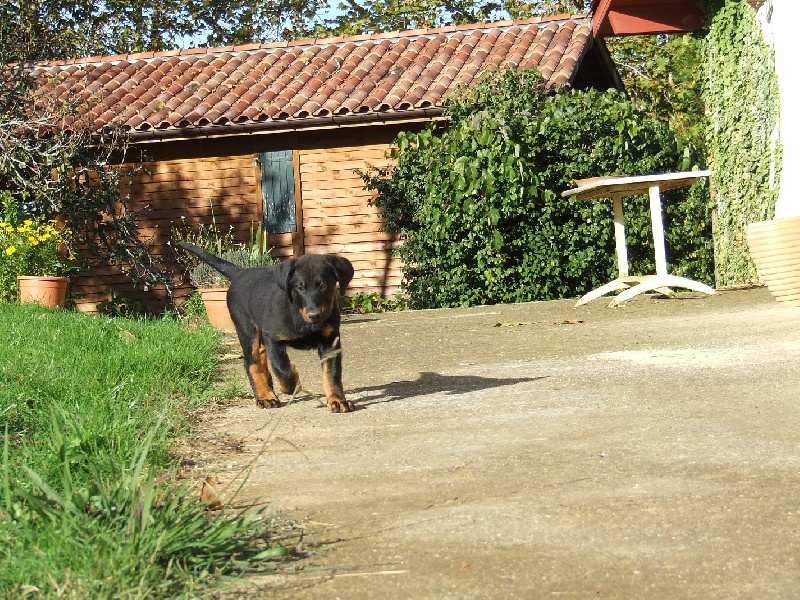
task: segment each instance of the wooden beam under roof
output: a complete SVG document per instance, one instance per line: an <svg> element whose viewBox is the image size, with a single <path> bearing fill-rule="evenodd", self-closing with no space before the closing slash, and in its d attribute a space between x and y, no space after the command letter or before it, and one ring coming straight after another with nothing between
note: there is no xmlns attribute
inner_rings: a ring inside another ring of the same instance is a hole
<svg viewBox="0 0 800 600"><path fill-rule="evenodd" d="M696 0L594 0L592 5L593 35L600 38L604 37L649 34L683 33L701 29L703 25L703 12L698 8Z"/></svg>

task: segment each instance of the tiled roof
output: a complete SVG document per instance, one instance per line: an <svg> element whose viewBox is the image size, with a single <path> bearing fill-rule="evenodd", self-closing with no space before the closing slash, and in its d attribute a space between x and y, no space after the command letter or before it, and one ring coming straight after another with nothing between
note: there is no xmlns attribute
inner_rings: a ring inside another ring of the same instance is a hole
<svg viewBox="0 0 800 600"><path fill-rule="evenodd" d="M135 137L166 138L262 129L290 129L311 125L411 118L441 113L441 100L460 84L469 84L483 71L507 64L524 68L539 67L551 87L571 82L585 53L592 46L588 16L564 16L382 34L209 49L197 49L61 61L37 65L33 72L39 83L38 94L68 101L73 106L87 106L82 115L98 131L110 125L120 125Z"/></svg>

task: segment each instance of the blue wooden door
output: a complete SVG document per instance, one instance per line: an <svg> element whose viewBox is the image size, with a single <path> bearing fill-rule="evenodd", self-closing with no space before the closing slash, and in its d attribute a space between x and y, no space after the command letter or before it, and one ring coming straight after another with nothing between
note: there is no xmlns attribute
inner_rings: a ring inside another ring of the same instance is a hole
<svg viewBox="0 0 800 600"><path fill-rule="evenodd" d="M294 174L293 150L278 150L260 153L257 161L261 169L261 180L264 222L263 226L265 231L270 234L297 232Z"/></svg>

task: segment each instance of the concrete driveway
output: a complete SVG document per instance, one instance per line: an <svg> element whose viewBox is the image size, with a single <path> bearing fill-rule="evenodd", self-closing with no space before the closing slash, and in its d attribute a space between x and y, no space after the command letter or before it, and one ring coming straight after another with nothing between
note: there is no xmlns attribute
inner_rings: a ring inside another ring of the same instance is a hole
<svg viewBox="0 0 800 600"><path fill-rule="evenodd" d="M247 597L292 598L800 598L800 309L778 305L765 289L719 292L715 295L682 294L675 298L641 297L613 310L601 299L576 309L567 301L347 317L342 330L346 389L361 409L351 414L331 414L321 406L319 365L313 353L294 353L307 394L278 410L258 410L249 397L205 418L204 438L237 450L210 455L203 468L219 477L224 496L237 486L243 466L254 461L253 471L234 502L267 502L276 511L301 522L305 532L302 548L310 553L279 574L253 579L259 589L246 592ZM247 385L236 351L226 362L226 374Z"/></svg>

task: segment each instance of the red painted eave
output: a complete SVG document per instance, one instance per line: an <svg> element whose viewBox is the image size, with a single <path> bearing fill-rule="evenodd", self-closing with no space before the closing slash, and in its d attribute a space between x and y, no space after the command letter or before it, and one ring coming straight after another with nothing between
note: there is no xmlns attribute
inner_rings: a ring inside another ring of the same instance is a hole
<svg viewBox="0 0 800 600"><path fill-rule="evenodd" d="M594 36L600 38L604 37L646 34L681 33L699 30L703 25L703 15L697 4L697 0L594 0L592 6Z"/></svg>

